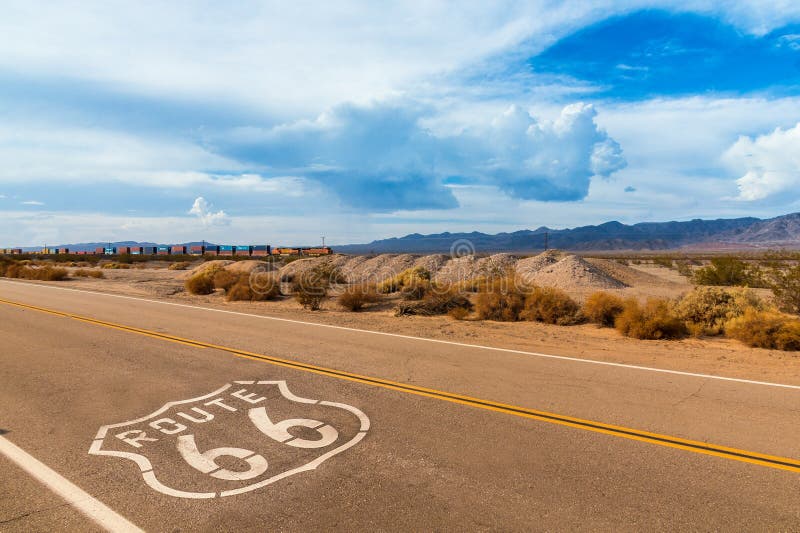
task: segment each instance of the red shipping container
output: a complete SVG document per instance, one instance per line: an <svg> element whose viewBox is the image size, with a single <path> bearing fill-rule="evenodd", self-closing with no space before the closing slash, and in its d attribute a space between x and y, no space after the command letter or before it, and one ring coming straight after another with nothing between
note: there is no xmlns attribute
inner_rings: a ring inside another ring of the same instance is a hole
<svg viewBox="0 0 800 533"><path fill-rule="evenodd" d="M270 253L266 250L253 250L252 255L252 256L256 256L261 257L270 255L268 254Z"/></svg>
<svg viewBox="0 0 800 533"><path fill-rule="evenodd" d="M172 254L176 254L180 255L186 253L186 247L184 246L172 246L171 251Z"/></svg>
<svg viewBox="0 0 800 533"><path fill-rule="evenodd" d="M131 249L129 248L131 247L119 247L117 251L119 255L120 254L129 254Z"/></svg>
<svg viewBox="0 0 800 533"><path fill-rule="evenodd" d="M95 254L100 254L100 255L104 254L105 249L102 247L97 247L99 248L95 248Z"/></svg>

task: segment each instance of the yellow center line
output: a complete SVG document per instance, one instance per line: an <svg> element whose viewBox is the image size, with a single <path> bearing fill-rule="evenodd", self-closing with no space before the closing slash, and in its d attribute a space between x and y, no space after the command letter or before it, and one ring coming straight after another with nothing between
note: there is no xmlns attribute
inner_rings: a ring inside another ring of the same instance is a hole
<svg viewBox="0 0 800 533"><path fill-rule="evenodd" d="M81 321L87 323L198 348L210 348L226 352L236 356L289 368L430 398L511 415L637 441L778 469L800 473L800 460L776 456L640 430L557 414L418 386L324 367L185 338L135 327L109 322L74 314L7 300L0 299L0 303Z"/></svg>

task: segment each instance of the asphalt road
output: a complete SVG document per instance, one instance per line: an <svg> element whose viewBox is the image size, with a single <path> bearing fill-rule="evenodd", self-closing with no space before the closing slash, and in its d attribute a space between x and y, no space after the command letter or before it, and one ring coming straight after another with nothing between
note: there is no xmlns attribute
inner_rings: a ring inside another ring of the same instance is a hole
<svg viewBox="0 0 800 533"><path fill-rule="evenodd" d="M0 281L0 530L23 531L126 529L134 526L151 531L227 530L505 530L800 529L800 389L588 363L329 327Z"/></svg>

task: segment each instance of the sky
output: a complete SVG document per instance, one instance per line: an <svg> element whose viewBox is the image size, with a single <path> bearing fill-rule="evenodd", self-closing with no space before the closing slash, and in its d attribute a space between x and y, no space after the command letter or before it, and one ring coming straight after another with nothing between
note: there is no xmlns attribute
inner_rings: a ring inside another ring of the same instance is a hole
<svg viewBox="0 0 800 533"><path fill-rule="evenodd" d="M471 231L492 233L540 227L564 228L615 220L626 223L749 216L770 217L800 210L800 3L793 1L513 1L301 2L231 1L125 2L88 0L43 2L10 0L3 3L0 30L0 247L126 240L172 243L200 240L234 244L311 245L357 243L406 234Z"/></svg>

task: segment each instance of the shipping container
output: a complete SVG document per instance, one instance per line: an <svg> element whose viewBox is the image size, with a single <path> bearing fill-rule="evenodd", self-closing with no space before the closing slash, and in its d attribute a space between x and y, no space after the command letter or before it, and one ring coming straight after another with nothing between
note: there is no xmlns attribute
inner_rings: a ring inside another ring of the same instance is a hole
<svg viewBox="0 0 800 533"><path fill-rule="evenodd" d="M205 246L199 246L195 245L190 247L189 252L190 255L203 255L205 250Z"/></svg>
<svg viewBox="0 0 800 533"><path fill-rule="evenodd" d="M61 254L68 254L70 253L68 248L60 248L59 250L58 248L58 253Z"/></svg>
<svg viewBox="0 0 800 533"><path fill-rule="evenodd" d="M129 253L132 255L141 255L142 253L142 247L138 246L134 246L136 247L130 247L129 249Z"/></svg>
<svg viewBox="0 0 800 533"><path fill-rule="evenodd" d="M236 246L235 249L235 255L240 256L250 256L252 252L252 247L250 246Z"/></svg>
<svg viewBox="0 0 800 533"><path fill-rule="evenodd" d="M21 255L23 252L23 250L21 249L12 249L12 254L19 255Z"/></svg>
<svg viewBox="0 0 800 533"><path fill-rule="evenodd" d="M95 254L103 255L105 249L102 247L99 247L95 248Z"/></svg>
<svg viewBox="0 0 800 533"><path fill-rule="evenodd" d="M215 256L218 255L219 250L219 246L206 246L205 248L204 255L211 255Z"/></svg>
<svg viewBox="0 0 800 533"><path fill-rule="evenodd" d="M155 255L159 252L157 247L149 246L144 246L146 247L142 247L142 255Z"/></svg>
<svg viewBox="0 0 800 533"><path fill-rule="evenodd" d="M131 252L130 253L131 248L129 247L119 247L117 251L120 254L130 254Z"/></svg>
<svg viewBox="0 0 800 533"><path fill-rule="evenodd" d="M302 250L303 254L313 256L328 255L332 254L332 249L328 247L318 247L316 248L310 248Z"/></svg>
<svg viewBox="0 0 800 533"><path fill-rule="evenodd" d="M234 255L234 248L236 247L229 245L220 245L219 248L219 255L224 256L230 256Z"/></svg>
<svg viewBox="0 0 800 533"><path fill-rule="evenodd" d="M185 255L186 253L186 247L184 246L179 245L175 245L171 247L171 254L174 255Z"/></svg>
<svg viewBox="0 0 800 533"><path fill-rule="evenodd" d="M104 256L105 255L116 255L117 251L115 247L107 247L103 249Z"/></svg>
<svg viewBox="0 0 800 533"><path fill-rule="evenodd" d="M158 246L157 249L157 255L170 255L170 247L168 246Z"/></svg>

